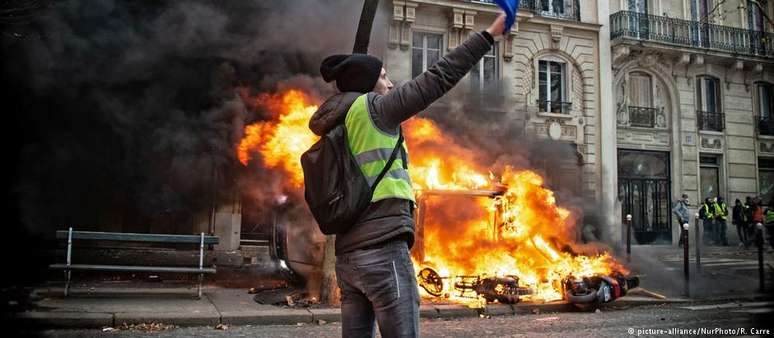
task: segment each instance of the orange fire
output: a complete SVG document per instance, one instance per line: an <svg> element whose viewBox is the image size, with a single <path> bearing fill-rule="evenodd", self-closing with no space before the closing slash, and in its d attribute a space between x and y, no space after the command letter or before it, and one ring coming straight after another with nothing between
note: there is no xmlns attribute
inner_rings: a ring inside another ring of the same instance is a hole
<svg viewBox="0 0 774 338"><path fill-rule="evenodd" d="M456 276L484 275L493 276L518 276L522 285L532 289L532 299L547 301L561 299L561 280L568 276L582 277L596 275L609 275L612 271L628 272L608 254L595 252L586 256L570 252L576 237L574 218L569 210L557 206L553 192L543 186L543 179L533 171L507 168L498 180L479 165L472 151L460 146L429 120L414 117L404 128L411 153L410 176L421 199L423 191L438 190L471 190L507 188L495 197L462 197L458 195L429 195L420 206L427 209L423 224L422 249L414 249L415 269L430 267L446 278L443 289L451 299L470 303L452 288Z"/></svg>
<svg viewBox="0 0 774 338"><path fill-rule="evenodd" d="M445 277L444 290L450 299L461 302L470 302L454 293L453 284L455 276L477 275L500 276L514 275L520 278L519 284L532 290L532 299L547 301L561 299L561 280L568 276L582 277L596 275L609 275L612 271L629 272L604 251L589 251L576 244L575 218L570 211L557 205L553 192L543 186L543 179L535 172L507 167L498 177L482 164L475 150L461 146L430 120L421 118L412 118L403 127L410 154L410 174L424 213L423 229L418 229L418 246L414 247L413 256L417 270L430 266ZM255 100L258 104L276 112L276 119L251 124L245 128L245 136L238 145L237 154L240 161L246 165L255 151L260 152L264 167L284 170L293 185L300 188L303 184L303 175L300 165L300 155L318 139L307 127L310 118L318 107L300 90L289 90L275 95L261 95ZM497 191L490 196L476 197L457 195L429 194L438 190L458 192L476 190Z"/></svg>
<svg viewBox="0 0 774 338"><path fill-rule="evenodd" d="M311 99L300 90L292 89L279 94L262 94L255 98L255 104L266 108L277 115L274 120L257 122L245 127L244 136L237 148L237 157L244 166L252 159L253 152L257 150L261 155L264 165L269 168L279 168L287 174L291 184L295 187L303 187L303 174L300 162L301 154L316 142L319 138L308 129L308 123L318 106L311 103Z"/></svg>
<svg viewBox="0 0 774 338"><path fill-rule="evenodd" d="M492 182L489 174L481 174L487 170L477 164L474 152L458 145L441 131L433 122L427 119L415 117L406 122L403 128L407 143L411 152L410 165L410 173L414 188L421 192L421 189L432 189L455 190L478 189L489 186Z"/></svg>

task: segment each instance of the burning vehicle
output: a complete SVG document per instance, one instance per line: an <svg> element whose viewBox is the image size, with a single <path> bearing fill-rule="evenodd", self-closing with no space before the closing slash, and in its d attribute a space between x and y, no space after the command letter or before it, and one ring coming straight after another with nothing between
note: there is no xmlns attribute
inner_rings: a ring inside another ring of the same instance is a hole
<svg viewBox="0 0 774 338"><path fill-rule="evenodd" d="M549 302L563 299L586 309L622 296L630 289L638 285L637 277L628 277L629 271L614 258L603 244L580 244L576 224L581 212L559 206L553 191L544 186L543 178L537 172L510 165L499 165L494 173L489 165L484 165L477 151L460 144L431 120L415 117L405 123L403 130L410 154L410 176L417 194L416 237L412 255L421 295L426 299L474 304L483 300L487 302L515 303L523 300ZM245 127L245 134L237 148L238 159L246 166L254 157L260 157L264 169L282 172L286 180L283 184L285 191L302 191L303 177L298 157L318 139L306 126L315 110L314 98L298 90L291 89L282 93L256 99L277 113L271 120L257 122ZM276 255L285 269L305 279L315 279L315 260L293 258L293 251L309 251L289 245L288 236L306 236L305 240L295 237L292 242L298 244L322 239L313 222L302 231L278 230L282 238L276 239L279 249Z"/></svg>

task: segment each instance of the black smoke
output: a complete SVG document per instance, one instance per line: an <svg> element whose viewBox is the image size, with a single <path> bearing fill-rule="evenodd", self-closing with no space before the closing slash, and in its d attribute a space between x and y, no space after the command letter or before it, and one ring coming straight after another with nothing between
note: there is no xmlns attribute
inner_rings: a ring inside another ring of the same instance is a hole
<svg viewBox="0 0 774 338"><path fill-rule="evenodd" d="M233 148L245 123L265 117L247 110L235 88L248 88L254 92L274 91L281 83L296 82L315 88L322 87L320 81L297 79L304 76L315 77L321 57L350 47L359 8L345 1L173 1L161 2L111 1L58 1L44 4L19 35L14 26L3 26L4 79L14 87L15 110L10 112L18 121L24 140L18 152L16 183L13 187L23 225L35 233L70 224L93 226L108 224L123 230L146 230L152 224L170 232L184 232L191 227L190 213L206 210L220 192L212 183L231 182L237 175Z"/></svg>
<svg viewBox="0 0 774 338"><path fill-rule="evenodd" d="M361 6L345 0L222 1L210 0L158 1L76 0L21 0L1 2L0 41L2 48L3 110L6 129L6 170L5 236L16 241L14 246L4 247L4 256L22 253L31 255L14 262L15 276L4 281L9 283L29 277L23 272L30 263L43 266L51 261L35 256L40 250L57 247L52 240L55 230L73 226L82 230L172 233L191 233L200 214L206 215L219 200L233 200L233 194L252 188L241 185L271 182L277 177L257 166L249 168L257 179L244 180L245 170L235 158L235 148L245 124L271 117L269 113L250 109L239 92L273 92L283 86L295 86L320 96L327 95L331 88L318 79L319 62L325 55L350 51Z"/></svg>

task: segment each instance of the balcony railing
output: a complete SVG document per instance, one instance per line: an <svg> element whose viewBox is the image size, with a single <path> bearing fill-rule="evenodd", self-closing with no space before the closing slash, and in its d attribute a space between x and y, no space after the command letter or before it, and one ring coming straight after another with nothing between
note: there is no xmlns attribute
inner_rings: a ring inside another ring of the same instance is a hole
<svg viewBox="0 0 774 338"><path fill-rule="evenodd" d="M568 20L580 21L580 4L579 0L521 0L519 3L519 9L532 11L537 15L545 17L551 17ZM494 5L494 0L467 0L476 3L484 3Z"/></svg>
<svg viewBox="0 0 774 338"><path fill-rule="evenodd" d="M765 116L757 116L757 124L758 134L761 135L774 136L774 121L771 117Z"/></svg>
<svg viewBox="0 0 774 338"><path fill-rule="evenodd" d="M724 115L723 113L713 112L697 111L698 124L699 130L718 131L723 131L725 126Z"/></svg>
<svg viewBox="0 0 774 338"><path fill-rule="evenodd" d="M632 106L628 106L629 120L631 126L636 127L644 127L653 128L655 125L656 108L644 107Z"/></svg>
<svg viewBox="0 0 774 338"><path fill-rule="evenodd" d="M739 28L712 24L701 22L646 14L628 11L620 11L610 16L611 39L622 37L640 40L666 43L686 47L710 49L738 54L757 56L774 56L774 34L770 33Z"/></svg>
<svg viewBox="0 0 774 338"><path fill-rule="evenodd" d="M539 112L545 112L559 114L569 114L571 107L571 102L552 101L542 100L538 100L537 103L539 107Z"/></svg>

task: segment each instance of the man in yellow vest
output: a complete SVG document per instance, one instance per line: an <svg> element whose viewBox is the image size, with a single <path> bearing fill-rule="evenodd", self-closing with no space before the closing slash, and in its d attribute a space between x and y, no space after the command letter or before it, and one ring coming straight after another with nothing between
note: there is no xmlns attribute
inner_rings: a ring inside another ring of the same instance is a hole
<svg viewBox="0 0 774 338"><path fill-rule="evenodd" d="M714 240L717 246L718 245L728 246L727 234L727 218L729 214L727 205L722 197L718 196L714 201L713 208L714 206L715 226L715 236Z"/></svg>
<svg viewBox="0 0 774 338"><path fill-rule="evenodd" d="M409 251L414 242L414 194L408 172L407 148L405 142L402 150L385 176L376 186L371 203L359 220L347 233L337 234L335 243L337 280L342 293L342 336L347 337L374 337L374 321L378 322L382 337L419 337L419 298L416 277ZM474 34L415 78L398 87L393 87L380 60L367 54L335 55L325 58L319 70L326 82L335 81L340 92L326 100L312 118L308 127L317 135L324 135L334 127L342 123L346 126L348 145L367 180L372 184L384 168L399 139L401 123L420 112L455 86L492 47L495 38L503 33L505 16L501 15L484 31Z"/></svg>
<svg viewBox="0 0 774 338"><path fill-rule="evenodd" d="M700 206L699 213L699 217L702 221L703 225L703 231L702 240L705 245L709 244L713 236L712 236L714 229L715 218L714 213L715 210L712 206L712 199L708 197L709 198L705 198L704 203Z"/></svg>

